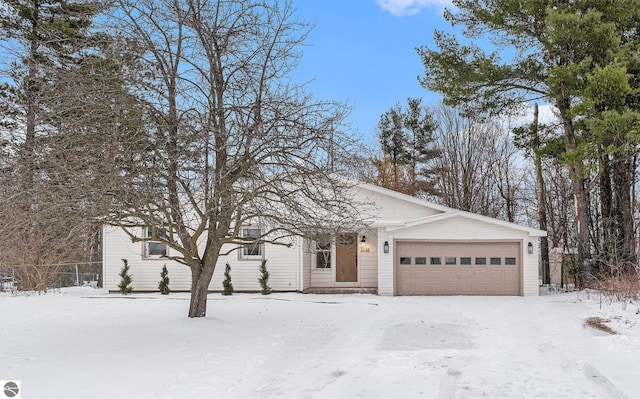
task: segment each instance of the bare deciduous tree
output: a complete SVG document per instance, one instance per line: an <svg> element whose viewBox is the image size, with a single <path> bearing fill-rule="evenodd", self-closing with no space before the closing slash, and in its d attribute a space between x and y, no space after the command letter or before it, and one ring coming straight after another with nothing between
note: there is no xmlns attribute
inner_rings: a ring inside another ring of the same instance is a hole
<svg viewBox="0 0 640 399"><path fill-rule="evenodd" d="M348 193L349 183L332 175L340 158L348 153L351 141L339 131L346 110L341 104L315 100L288 79L301 54L299 48L308 33L307 25L294 19L291 1L286 1L120 0L113 29L129 48L125 66L127 85L139 101L145 146L119 149L118 156L124 163L115 185L106 182L110 211L105 213L104 222L122 227L134 241L158 240L172 248L169 258L190 267L192 278L189 318L206 316L207 291L220 255L249 244L273 243L287 245L292 234L311 234L320 229L343 231L360 224L356 205ZM243 236L242 226L259 225L259 237Z"/></svg>
<svg viewBox="0 0 640 399"><path fill-rule="evenodd" d="M519 207L522 198L523 180L524 173L518 165L518 153L511 141L507 130L499 122L476 120L462 116L454 108L439 106L434 113L436 124L436 147L443 153L435 162L436 189L439 195L435 200L454 208L514 222L524 213Z"/></svg>

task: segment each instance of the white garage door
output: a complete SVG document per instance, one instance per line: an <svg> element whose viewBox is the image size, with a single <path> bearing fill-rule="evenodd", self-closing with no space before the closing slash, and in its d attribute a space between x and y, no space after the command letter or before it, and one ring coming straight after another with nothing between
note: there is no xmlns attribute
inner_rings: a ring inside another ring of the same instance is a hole
<svg viewBox="0 0 640 399"><path fill-rule="evenodd" d="M519 242L401 242L395 243L396 295L521 295L521 254Z"/></svg>

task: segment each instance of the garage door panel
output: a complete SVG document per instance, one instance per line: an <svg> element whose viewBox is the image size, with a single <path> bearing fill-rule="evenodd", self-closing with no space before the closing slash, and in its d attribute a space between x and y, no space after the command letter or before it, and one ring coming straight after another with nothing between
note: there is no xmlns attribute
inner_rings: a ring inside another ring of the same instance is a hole
<svg viewBox="0 0 640 399"><path fill-rule="evenodd" d="M396 242L396 291L398 295L520 295L520 243L516 242ZM416 264L416 258L426 258L426 264ZM467 258L471 264L462 264L462 258ZM411 264L399 264L400 256L406 262ZM485 264L476 264L477 260ZM512 263L515 259L515 265L506 263Z"/></svg>

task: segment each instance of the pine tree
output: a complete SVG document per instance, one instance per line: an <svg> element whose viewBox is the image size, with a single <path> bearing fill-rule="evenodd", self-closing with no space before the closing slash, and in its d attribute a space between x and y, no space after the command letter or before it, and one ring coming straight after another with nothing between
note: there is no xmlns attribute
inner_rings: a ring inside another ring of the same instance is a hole
<svg viewBox="0 0 640 399"><path fill-rule="evenodd" d="M262 260L259 270L261 274L261 276L258 280L260 284L261 288L261 294L263 295L267 295L271 293L272 289L268 284L268 281L270 273L268 271L266 267L267 260Z"/></svg>
<svg viewBox="0 0 640 399"><path fill-rule="evenodd" d="M231 282L230 272L231 270L229 263L226 263L225 270L224 274L225 278L223 282L223 290L222 295L232 295L234 290L233 286Z"/></svg>
<svg viewBox="0 0 640 399"><path fill-rule="evenodd" d="M408 98L406 108L397 103L381 116L377 128L378 137L383 154L383 159L374 161L374 165L378 170L378 184L414 196L421 194L431 194L435 193L432 176L434 172L427 167L430 161L440 156L441 152L434 147L434 133L436 126L430 114L430 110L422 105L422 98ZM386 170L390 166L392 173L390 177Z"/></svg>
<svg viewBox="0 0 640 399"><path fill-rule="evenodd" d="M0 231L3 262L30 265L20 271L36 276L37 284L46 284L51 275L46 264L88 260L83 252L89 239L85 228L96 215L84 215L86 202L61 193L61 188L74 192L76 188L80 198L103 198L97 195L85 195L91 190L79 188L75 180L86 171L66 180L58 180L61 173L67 171L75 146L65 149L60 169L52 171L52 148L56 147L61 134L66 133L75 138L86 129L77 122L82 118L99 113L88 105L91 97L80 93L78 82L67 78L79 72L89 58L94 58L98 52L98 45L106 35L96 35L91 23L108 4L100 1L52 0L5 0L0 3L0 110L0 129L3 133L1 141L7 164L15 173L3 173L2 185L12 184L10 190L3 193L2 225ZM103 76L96 73L91 81L103 82ZM84 106L75 108L69 105L75 102ZM11 200L11 209L4 207ZM5 197L8 192L14 197Z"/></svg>
<svg viewBox="0 0 640 399"><path fill-rule="evenodd" d="M11 75L13 81L3 87L6 89L12 86L21 93L16 97L22 107L25 118L25 147L29 150L33 150L37 124L42 123L42 95L47 92L44 87L55 79L55 71L79 65L83 53L96 43L89 30L94 18L104 6L97 2L80 2L64 0L41 1L23 0L4 0L0 15L0 38L6 38L11 51L2 55L13 57L16 66Z"/></svg>
<svg viewBox="0 0 640 399"><path fill-rule="evenodd" d="M167 295L170 293L169 282L170 280L168 276L168 271L165 263L162 269L160 276L161 276L161 280L158 287L162 295Z"/></svg>
<svg viewBox="0 0 640 399"><path fill-rule="evenodd" d="M130 266L128 264L128 260L122 258L123 266L119 275L121 277L121 281L119 285L120 292L124 295L131 293L133 289L131 285L132 281L132 275L128 274Z"/></svg>

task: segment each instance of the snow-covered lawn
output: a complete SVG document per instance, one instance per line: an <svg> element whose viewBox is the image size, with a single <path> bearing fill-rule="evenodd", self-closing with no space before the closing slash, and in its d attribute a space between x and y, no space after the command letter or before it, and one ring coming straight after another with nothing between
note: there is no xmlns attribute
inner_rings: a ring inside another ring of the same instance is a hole
<svg viewBox="0 0 640 399"><path fill-rule="evenodd" d="M640 319L636 305L606 304L600 310L596 297L578 293L532 297L382 297L368 295L238 294L226 298L217 293L209 295L208 318L187 319L188 296L184 294L119 296L92 289L80 288L38 296L12 296L0 293L0 380L21 380L23 398L419 398L481 397L602 398L640 397ZM612 320L608 325L620 334L613 336L585 326L585 319L596 316Z"/></svg>

